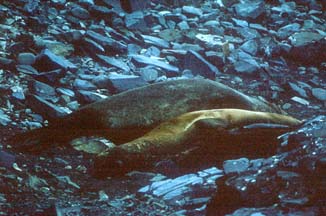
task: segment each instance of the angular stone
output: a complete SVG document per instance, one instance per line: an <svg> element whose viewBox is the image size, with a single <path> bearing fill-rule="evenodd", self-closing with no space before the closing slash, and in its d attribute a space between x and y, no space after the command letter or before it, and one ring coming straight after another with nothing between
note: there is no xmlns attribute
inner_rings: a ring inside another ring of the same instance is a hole
<svg viewBox="0 0 326 216"><path fill-rule="evenodd" d="M144 19L144 13L141 11L137 11L130 14L127 14L125 18L125 25L131 30L139 30L143 32L143 31L147 29L147 27L146 23Z"/></svg>
<svg viewBox="0 0 326 216"><path fill-rule="evenodd" d="M62 69L63 69L66 71L70 70L72 71L76 71L77 69L76 65L75 65L68 60L61 56L58 56L53 53L49 50L48 49L44 49L37 57L35 64L33 66L39 70L40 71L49 71L61 68Z"/></svg>
<svg viewBox="0 0 326 216"><path fill-rule="evenodd" d="M179 73L179 68L178 68L167 63L156 59L141 55L131 55L132 59L139 63L146 65L150 65L158 67L166 70L172 72Z"/></svg>
<svg viewBox="0 0 326 216"><path fill-rule="evenodd" d="M18 65L19 64L24 65L30 65L34 64L35 60L36 60L36 56L32 53L20 53L17 58Z"/></svg>
<svg viewBox="0 0 326 216"><path fill-rule="evenodd" d="M143 86L147 85L148 83L141 78L142 77L131 75L113 74L112 73L109 77L109 80L110 84L107 88L113 92L116 93L122 92L127 90L132 89Z"/></svg>
<svg viewBox="0 0 326 216"><path fill-rule="evenodd" d="M206 60L198 53L194 51L188 51L184 59L184 68L192 71L193 75L200 75L207 78L211 79L215 79L216 75L219 74L220 74L220 72L216 67Z"/></svg>
<svg viewBox="0 0 326 216"><path fill-rule="evenodd" d="M129 13L136 11L143 11L149 7L151 2L152 1L146 0L122 0L120 1L121 7L122 9Z"/></svg>
<svg viewBox="0 0 326 216"><path fill-rule="evenodd" d="M50 119L62 117L67 115L72 112L67 108L57 106L47 101L36 95L33 95L29 97L27 102L28 102L29 105L35 112L40 114L46 118L50 118Z"/></svg>
<svg viewBox="0 0 326 216"><path fill-rule="evenodd" d="M85 20L85 19L89 19L90 17L90 16L89 12L85 9L81 7L77 7L77 6L72 9L71 10L72 15L76 17L77 18Z"/></svg>
<svg viewBox="0 0 326 216"><path fill-rule="evenodd" d="M265 12L265 5L263 1L259 1L261 2L253 2L239 3L235 5L235 10L238 16L239 16L246 19L248 18L255 19L257 18Z"/></svg>
<svg viewBox="0 0 326 216"><path fill-rule="evenodd" d="M258 50L258 42L257 44L256 40L249 40L247 41L243 44L240 46L240 49L250 54L251 55L255 56L257 54Z"/></svg>
<svg viewBox="0 0 326 216"><path fill-rule="evenodd" d="M106 99L108 97L106 96L92 91L80 90L78 91L81 96L82 96L84 102L85 101L88 105L88 103L92 103L102 99Z"/></svg>
<svg viewBox="0 0 326 216"><path fill-rule="evenodd" d="M326 101L326 89L318 88L313 88L312 91L312 95L319 100L324 101Z"/></svg>
<svg viewBox="0 0 326 216"><path fill-rule="evenodd" d="M201 9L191 6L184 6L183 5L182 10L185 15L191 16L189 17L198 16L198 17L202 16L203 13Z"/></svg>
<svg viewBox="0 0 326 216"><path fill-rule="evenodd" d="M10 117L6 114L5 113L1 108L0 111L0 125L3 126L7 126L11 121Z"/></svg>
<svg viewBox="0 0 326 216"><path fill-rule="evenodd" d="M169 48L170 46L169 42L166 41L160 38L148 35L141 35L143 38L145 42L146 43L156 46L163 48Z"/></svg>
<svg viewBox="0 0 326 216"><path fill-rule="evenodd" d="M223 167L225 174L234 173L240 173L246 171L249 167L249 159L247 158L239 158L241 159L231 160L224 161L223 166Z"/></svg>
<svg viewBox="0 0 326 216"><path fill-rule="evenodd" d="M289 24L278 29L277 34L278 37L283 40L285 39L294 33L299 31L300 27L301 27L300 24L296 23L291 23L293 24Z"/></svg>
<svg viewBox="0 0 326 216"><path fill-rule="evenodd" d="M142 78L144 81L149 82L155 81L158 77L158 71L150 66L143 68L141 68L139 73Z"/></svg>
<svg viewBox="0 0 326 216"><path fill-rule="evenodd" d="M326 51L325 53L326 45L326 40L324 35L318 33L312 32L298 32L300 33L296 33L289 37L290 40L293 47L292 48L287 54L287 58L288 57L294 61L297 61L305 65L317 65L323 62L325 62L326 56Z"/></svg>
<svg viewBox="0 0 326 216"><path fill-rule="evenodd" d="M106 51L110 52L114 51L115 52L123 53L123 52L127 51L127 45L124 43L116 40L110 37L103 36L103 35L98 33L91 30L88 30L86 33L87 36L98 43L106 49Z"/></svg>
<svg viewBox="0 0 326 216"><path fill-rule="evenodd" d="M75 79L75 82L74 80L73 86L79 90L95 90L98 88L95 85L90 82L86 80L79 79Z"/></svg>
<svg viewBox="0 0 326 216"><path fill-rule="evenodd" d="M52 99L56 97L56 93L55 89L51 86L39 81L35 80L33 84L33 93L41 97L42 98L47 100Z"/></svg>
<svg viewBox="0 0 326 216"><path fill-rule="evenodd" d="M97 57L103 61L101 62L103 62L108 65L111 66L117 67L118 68L126 72L129 72L130 70L129 66L125 62L120 59L114 57L110 57L102 55L99 55L98 53Z"/></svg>

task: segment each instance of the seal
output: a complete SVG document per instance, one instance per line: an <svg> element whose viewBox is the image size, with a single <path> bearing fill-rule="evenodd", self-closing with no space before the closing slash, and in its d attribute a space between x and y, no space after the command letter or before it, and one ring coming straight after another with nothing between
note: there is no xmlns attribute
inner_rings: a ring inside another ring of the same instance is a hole
<svg viewBox="0 0 326 216"><path fill-rule="evenodd" d="M45 149L52 143L64 144L75 138L83 136L96 135L105 137L118 145L132 140L143 135L161 123L178 115L197 110L227 108L235 108L251 110L281 113L281 110L267 102L244 94L218 82L202 79L182 79L158 83L120 93L108 98L85 106L67 116L49 122L49 126L19 134L12 138L13 148L22 151L31 152Z"/></svg>
<svg viewBox="0 0 326 216"><path fill-rule="evenodd" d="M96 173L124 173L136 169L142 169L146 164L150 163L154 160L158 160L187 151L195 149L206 149L206 152L214 152L215 157L222 154L225 150L243 152L243 149L247 148L248 143L237 148L227 147L234 145L231 141L232 134L228 135L231 129L241 128L247 125L262 123L283 125L289 127L301 125L301 121L289 116L279 114L264 112L252 111L240 109L215 109L211 110L203 110L186 113L162 123L145 135L134 140L107 150L99 154L95 164ZM257 128L253 126L253 134ZM275 132L275 127L270 129Z"/></svg>

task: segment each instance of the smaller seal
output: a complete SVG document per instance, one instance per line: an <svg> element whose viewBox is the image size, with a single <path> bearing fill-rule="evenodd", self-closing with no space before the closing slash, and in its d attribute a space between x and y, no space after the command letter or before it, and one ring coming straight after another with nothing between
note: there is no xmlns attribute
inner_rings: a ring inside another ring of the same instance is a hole
<svg viewBox="0 0 326 216"><path fill-rule="evenodd" d="M195 149L204 149L208 152L212 151L217 158L220 152L224 152L224 149L232 150L232 134L229 134L231 130L248 125L261 123L268 124L277 124L291 127L300 125L301 121L289 116L273 113L244 110L242 109L214 109L212 110L203 110L186 113L162 123L152 130L143 136L126 143L107 150L100 154L95 162L95 169L101 173L106 173L110 174L115 173L124 173L136 169L142 169L147 164L151 164L153 160L158 160ZM234 151L239 153L248 146L235 147ZM257 128L253 127L250 133L254 133ZM270 131L276 130L271 128Z"/></svg>

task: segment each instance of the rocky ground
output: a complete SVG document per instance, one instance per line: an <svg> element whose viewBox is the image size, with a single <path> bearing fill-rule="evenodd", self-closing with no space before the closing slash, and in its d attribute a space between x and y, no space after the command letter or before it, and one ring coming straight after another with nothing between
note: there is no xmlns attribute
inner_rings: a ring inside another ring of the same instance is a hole
<svg viewBox="0 0 326 216"><path fill-rule="evenodd" d="M290 147L281 149L279 154L255 166L253 161L243 158L235 169L237 174L224 167L224 181L220 179L221 171L214 168L203 171L198 170L183 177L161 175L154 171L150 173L134 172L124 177L99 180L90 175L92 156L68 148L57 147L38 155L13 152L6 141L13 134L47 125L47 121L70 113L84 105L133 88L172 79L201 77L218 81L250 95L261 97L276 104L291 115L301 119L309 119L325 113L326 99L326 46L325 3L321 1L244 0L220 1L167 1L162 0L148 1L125 1L105 0L49 0L45 1L31 0L3 0L0 5L0 175L0 214L6 215L193 215L234 213L233 215L309 214L316 215L325 213L324 205L325 175L325 119L321 116L291 135ZM252 195L251 200L273 198L260 203L246 202L250 193L242 193L233 187L239 183L239 178L245 179L258 177L250 182L255 186L270 185L260 196ZM223 200L233 204L224 212L211 210L220 205L211 201L206 212L206 203L214 195L216 178L220 189L213 199L222 204L220 194L234 195ZM267 183L263 179L272 179L273 184ZM289 195L297 194L296 200ZM292 188L303 188L299 192ZM265 191L273 191L273 196ZM240 194L241 199L234 196ZM167 186L160 188L160 184Z"/></svg>

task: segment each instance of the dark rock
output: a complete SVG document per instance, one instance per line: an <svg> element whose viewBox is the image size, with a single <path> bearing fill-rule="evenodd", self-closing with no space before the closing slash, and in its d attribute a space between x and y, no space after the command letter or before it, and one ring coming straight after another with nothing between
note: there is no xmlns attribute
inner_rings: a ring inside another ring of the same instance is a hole
<svg viewBox="0 0 326 216"><path fill-rule="evenodd" d="M6 126L12 121L8 115L6 114L5 113L1 108L0 111L0 125L2 126Z"/></svg>
<svg viewBox="0 0 326 216"><path fill-rule="evenodd" d="M114 57L110 57L102 55L99 55L98 53L97 57L102 60L102 62L110 66L113 66L122 70L126 72L129 72L130 70L129 66L125 62L120 59Z"/></svg>
<svg viewBox="0 0 326 216"><path fill-rule="evenodd" d="M301 27L300 24L296 23L293 23L282 27L278 29L277 34L278 37L282 40L286 39L288 37L294 33L299 31L300 27Z"/></svg>
<svg viewBox="0 0 326 216"><path fill-rule="evenodd" d="M10 69L14 68L15 65L13 60L11 59L9 59L4 57L0 57L0 64L1 68L6 69Z"/></svg>
<svg viewBox="0 0 326 216"><path fill-rule="evenodd" d="M16 159L15 156L11 154L4 151L1 151L0 149L0 167L12 168L13 166L13 162L14 164Z"/></svg>
<svg viewBox="0 0 326 216"><path fill-rule="evenodd" d="M14 86L11 88L12 94L12 96L15 98L19 100L25 100L25 96L23 88L19 86Z"/></svg>
<svg viewBox="0 0 326 216"><path fill-rule="evenodd" d="M101 19L105 20L111 23L114 16L115 15L116 15L115 11L108 8L108 7L97 5L94 5L90 6L89 10L91 17L92 17L99 20Z"/></svg>
<svg viewBox="0 0 326 216"><path fill-rule="evenodd" d="M183 14L184 14L190 17L198 16L198 17L202 16L203 13L201 9L191 6L183 6L182 9Z"/></svg>
<svg viewBox="0 0 326 216"><path fill-rule="evenodd" d="M257 54L258 50L258 44L256 40L249 40L247 41L240 46L240 49L249 54L255 56Z"/></svg>
<svg viewBox="0 0 326 216"><path fill-rule="evenodd" d="M70 97L75 97L75 95L74 91L71 90L66 88L60 87L55 89L57 90L56 91L64 95L66 95Z"/></svg>
<svg viewBox="0 0 326 216"><path fill-rule="evenodd" d="M88 104L88 103L92 103L97 101L103 99L107 98L107 96L94 92L90 91L80 90L78 91L81 96L82 94L83 101Z"/></svg>
<svg viewBox="0 0 326 216"><path fill-rule="evenodd" d="M35 64L33 66L40 71L44 71L44 72L53 70L58 69L62 69L66 71L70 70L72 71L76 71L77 69L76 65L75 65L68 60L61 56L56 55L48 49L45 49L37 56Z"/></svg>
<svg viewBox="0 0 326 216"><path fill-rule="evenodd" d="M143 80L147 82L151 82L156 80L158 77L158 71L154 68L153 68L150 66L143 68L140 69L139 73Z"/></svg>
<svg viewBox="0 0 326 216"><path fill-rule="evenodd" d="M17 58L17 63L23 65L31 65L35 63L36 58L34 54L30 53L20 53Z"/></svg>
<svg viewBox="0 0 326 216"><path fill-rule="evenodd" d="M255 19L257 18L265 12L265 6L264 1L260 1L256 2L251 2L239 3L233 6L235 7L235 11L237 14L239 16L246 19L251 18L251 19Z"/></svg>
<svg viewBox="0 0 326 216"><path fill-rule="evenodd" d="M35 75L39 75L39 72L33 67L29 65L17 65L16 67L17 71L24 74Z"/></svg>
<svg viewBox="0 0 326 216"><path fill-rule="evenodd" d="M317 65L325 61L326 57L326 53L324 51L326 47L326 41L325 36L322 35L318 33L310 32L298 32L300 33L296 33L289 37L292 45L293 46L289 53L286 55L290 58L295 61L300 61L302 64L307 65Z"/></svg>
<svg viewBox="0 0 326 216"><path fill-rule="evenodd" d="M109 78L110 85L106 87L114 93L117 93L143 86L149 84L141 78L142 77L131 75L112 74L111 74Z"/></svg>
<svg viewBox="0 0 326 216"><path fill-rule="evenodd" d="M205 55L208 61L210 62L218 68L219 68L223 67L225 63L224 62L225 55L221 52L209 51L205 53Z"/></svg>
<svg viewBox="0 0 326 216"><path fill-rule="evenodd" d="M98 43L105 48L106 52L110 53L115 52L122 53L126 51L127 51L127 45L124 43L120 41L118 41L110 37L103 36L103 35L98 33L91 30L88 30L86 33L87 36Z"/></svg>
<svg viewBox="0 0 326 216"><path fill-rule="evenodd" d="M33 14L37 12L38 9L39 11L40 7L39 9L40 5L39 6L40 2L39 0L28 0L25 5L24 8L25 11L31 14Z"/></svg>
<svg viewBox="0 0 326 216"><path fill-rule="evenodd" d="M71 9L71 12L74 17L85 20L85 19L89 19L90 17L90 16L89 12L85 9L81 7L77 6L75 6L75 7Z"/></svg>
<svg viewBox="0 0 326 216"><path fill-rule="evenodd" d="M59 80L59 78L60 78L64 75L64 71L61 69L55 69L57 70L52 70L47 72L43 72L36 75L34 76L41 80L44 80L44 82L57 83L55 82Z"/></svg>
<svg viewBox="0 0 326 216"><path fill-rule="evenodd" d="M131 30L140 30L142 32L146 32L148 28L144 19L144 13L141 11L137 11L126 15L125 18L125 23L126 27L130 29Z"/></svg>
<svg viewBox="0 0 326 216"><path fill-rule="evenodd" d="M136 63L139 63L146 66L149 65L155 66L166 70L172 72L177 73L175 74L179 73L179 68L176 67L164 62L165 61L156 60L158 59L148 57L141 55L133 55L131 56L134 61L136 61Z"/></svg>
<svg viewBox="0 0 326 216"><path fill-rule="evenodd" d="M79 90L95 90L97 89L95 85L90 82L86 80L79 79L75 79L74 83L73 84L74 87Z"/></svg>
<svg viewBox="0 0 326 216"><path fill-rule="evenodd" d="M33 94L35 94L40 97L46 100L51 100L55 98L56 98L56 93L54 88L49 85L46 84L35 80L33 83Z"/></svg>
<svg viewBox="0 0 326 216"><path fill-rule="evenodd" d="M194 51L188 51L184 59L184 68L187 69L191 70L194 75L200 75L207 78L211 79L215 79L216 74L220 74L220 71L213 65L206 60L198 53Z"/></svg>
<svg viewBox="0 0 326 216"><path fill-rule="evenodd" d="M249 159L245 158L239 158L241 159L231 160L224 161L223 166L224 172L225 174L234 173L240 173L246 171L249 167Z"/></svg>
<svg viewBox="0 0 326 216"><path fill-rule="evenodd" d="M166 41L160 38L148 35L141 35L144 40L144 42L149 44L163 48L168 48L170 47L169 42Z"/></svg>
<svg viewBox="0 0 326 216"><path fill-rule="evenodd" d="M82 39L82 43L83 47L81 48L83 48L90 53L90 54L95 56L97 54L101 54L105 53L105 49L99 44L93 40L87 37L86 37Z"/></svg>
<svg viewBox="0 0 326 216"><path fill-rule="evenodd" d="M62 117L67 115L72 112L69 109L62 107L57 106L45 100L38 96L34 95L33 95L29 97L27 101L30 107L35 110L35 112L40 114L46 118L50 118L50 119Z"/></svg>
<svg viewBox="0 0 326 216"><path fill-rule="evenodd" d="M136 11L143 11L149 7L151 2L152 1L146 0L120 0L121 8L128 13L130 13Z"/></svg>
<svg viewBox="0 0 326 216"><path fill-rule="evenodd" d="M318 88L313 88L312 91L312 95L319 100L324 101L326 101L326 89Z"/></svg>

